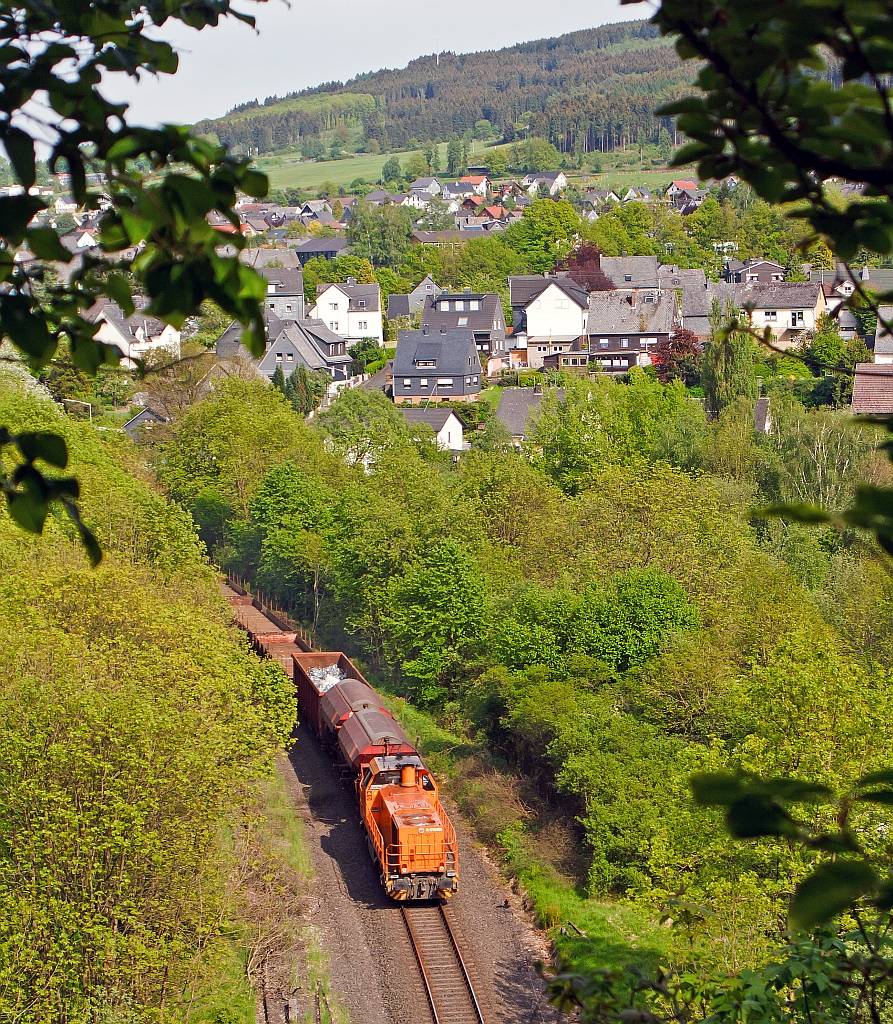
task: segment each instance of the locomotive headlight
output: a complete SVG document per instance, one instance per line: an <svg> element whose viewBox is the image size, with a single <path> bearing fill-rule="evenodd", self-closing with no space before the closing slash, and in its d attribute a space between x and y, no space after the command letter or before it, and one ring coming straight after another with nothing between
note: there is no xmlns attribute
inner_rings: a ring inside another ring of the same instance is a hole
<svg viewBox="0 0 893 1024"><path fill-rule="evenodd" d="M440 864L438 869L440 873L444 873L445 869L445 865L444 864Z"/></svg>
<svg viewBox="0 0 893 1024"><path fill-rule="evenodd" d="M405 873L409 870L406 864L402 864L400 868L401 872L401 873Z"/></svg>

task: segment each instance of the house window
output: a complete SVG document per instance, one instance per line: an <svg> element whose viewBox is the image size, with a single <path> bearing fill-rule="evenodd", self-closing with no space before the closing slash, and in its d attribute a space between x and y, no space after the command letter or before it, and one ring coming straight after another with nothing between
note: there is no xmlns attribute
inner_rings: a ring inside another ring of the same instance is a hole
<svg viewBox="0 0 893 1024"><path fill-rule="evenodd" d="M600 340L600 347L603 349L607 349L609 346L609 340L605 338L601 339Z"/></svg>
<svg viewBox="0 0 893 1024"><path fill-rule="evenodd" d="M441 311L448 311L449 309L449 303L448 301L444 301L439 304Z"/></svg>
<svg viewBox="0 0 893 1024"><path fill-rule="evenodd" d="M273 302L267 304L270 309L275 309L275 303L271 303Z"/></svg>
<svg viewBox="0 0 893 1024"><path fill-rule="evenodd" d="M625 275L624 280L627 282L631 282L631 275Z"/></svg>
<svg viewBox="0 0 893 1024"><path fill-rule="evenodd" d="M277 352L275 357L277 362L278 360L280 363L283 359L283 353L279 352Z"/></svg>
<svg viewBox="0 0 893 1024"><path fill-rule="evenodd" d="M420 386L424 388L428 386L428 379L426 378L421 378L420 381Z"/></svg>
<svg viewBox="0 0 893 1024"><path fill-rule="evenodd" d="M469 377L468 376L465 380L465 384L468 385L472 384L471 383L471 378Z"/></svg>
<svg viewBox="0 0 893 1024"><path fill-rule="evenodd" d="M477 376L476 375L473 379L473 384L478 384L479 382L479 380Z"/></svg>
<svg viewBox="0 0 893 1024"><path fill-rule="evenodd" d="M804 311L792 311L792 326L796 327L804 324Z"/></svg>
<svg viewBox="0 0 893 1024"><path fill-rule="evenodd" d="M358 329L361 330L366 330L368 327L368 322L366 321L359 321L358 324Z"/></svg>
<svg viewBox="0 0 893 1024"><path fill-rule="evenodd" d="M453 378L438 378L436 382L438 387L453 387Z"/></svg>
<svg viewBox="0 0 893 1024"><path fill-rule="evenodd" d="M621 341L621 347L626 348L630 347L629 346L629 339L627 338L622 338Z"/></svg>
<svg viewBox="0 0 893 1024"><path fill-rule="evenodd" d="M366 303L365 300L358 300L358 306L361 307L365 307Z"/></svg>
<svg viewBox="0 0 893 1024"><path fill-rule="evenodd" d="M404 388L408 388L411 387L411 379L407 379L409 378L403 380L403 384Z"/></svg>
<svg viewBox="0 0 893 1024"><path fill-rule="evenodd" d="M290 362L294 362L294 357L293 353L287 353L286 357L286 361Z"/></svg>
<svg viewBox="0 0 893 1024"><path fill-rule="evenodd" d="M432 360L418 360L416 364L419 367L433 367L436 365L436 361Z"/></svg>
<svg viewBox="0 0 893 1024"><path fill-rule="evenodd" d="M330 303L330 309L336 311L338 310L338 303Z"/></svg>
<svg viewBox="0 0 893 1024"><path fill-rule="evenodd" d="M535 309L540 309L541 307L541 301L538 299L536 299L533 305L534 310Z"/></svg>
<svg viewBox="0 0 893 1024"><path fill-rule="evenodd" d="M457 300L455 303L455 311L464 311L465 307L464 300Z"/></svg>
<svg viewBox="0 0 893 1024"><path fill-rule="evenodd" d="M459 317L457 323L459 327L468 326L468 317Z"/></svg>
<svg viewBox="0 0 893 1024"><path fill-rule="evenodd" d="M655 300L653 295L646 295L645 298L645 302L648 303L653 303Z"/></svg>
<svg viewBox="0 0 893 1024"><path fill-rule="evenodd" d="M286 304L286 311L292 311L292 304Z"/></svg>
<svg viewBox="0 0 893 1024"><path fill-rule="evenodd" d="M768 321L777 321L777 311L765 310L765 319Z"/></svg>
<svg viewBox="0 0 893 1024"><path fill-rule="evenodd" d="M329 325L330 329L337 332L339 328L339 322L335 321L337 322L330 322Z"/></svg>
<svg viewBox="0 0 893 1024"><path fill-rule="evenodd" d="M563 298L556 298L554 301L554 309L569 309L569 299Z"/></svg>

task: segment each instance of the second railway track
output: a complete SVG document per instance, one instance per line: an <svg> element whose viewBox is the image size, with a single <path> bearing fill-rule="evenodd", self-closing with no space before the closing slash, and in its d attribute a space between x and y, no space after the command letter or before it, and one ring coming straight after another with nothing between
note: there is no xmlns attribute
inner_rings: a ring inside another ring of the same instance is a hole
<svg viewBox="0 0 893 1024"><path fill-rule="evenodd" d="M470 977L444 907L440 905L418 905L410 906L403 904L401 909L422 975L435 1024L485 1024Z"/></svg>

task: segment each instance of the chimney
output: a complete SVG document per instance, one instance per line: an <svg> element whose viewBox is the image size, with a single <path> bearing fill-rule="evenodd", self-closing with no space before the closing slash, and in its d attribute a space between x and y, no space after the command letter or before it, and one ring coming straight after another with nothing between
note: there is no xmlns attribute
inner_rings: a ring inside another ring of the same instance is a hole
<svg viewBox="0 0 893 1024"><path fill-rule="evenodd" d="M352 277L348 277L346 281L347 286L352 286L356 285L356 278Z"/></svg>
<svg viewBox="0 0 893 1024"><path fill-rule="evenodd" d="M471 290L470 286L468 286L464 288L464 292L467 294L471 294Z"/></svg>
<svg viewBox="0 0 893 1024"><path fill-rule="evenodd" d="M422 335L426 337L427 337L429 333L429 329L428 325L423 325L421 329L422 331Z"/></svg>

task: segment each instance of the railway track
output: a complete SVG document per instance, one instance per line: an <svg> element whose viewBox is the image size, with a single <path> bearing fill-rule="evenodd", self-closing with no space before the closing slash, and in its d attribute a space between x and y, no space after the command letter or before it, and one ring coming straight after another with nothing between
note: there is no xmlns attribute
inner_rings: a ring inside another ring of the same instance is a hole
<svg viewBox="0 0 893 1024"><path fill-rule="evenodd" d="M422 905L408 906L404 904L401 909L423 978L435 1024L486 1024L477 1000L470 977L445 910L441 905Z"/></svg>

